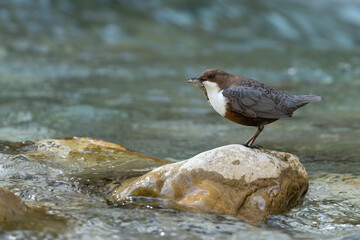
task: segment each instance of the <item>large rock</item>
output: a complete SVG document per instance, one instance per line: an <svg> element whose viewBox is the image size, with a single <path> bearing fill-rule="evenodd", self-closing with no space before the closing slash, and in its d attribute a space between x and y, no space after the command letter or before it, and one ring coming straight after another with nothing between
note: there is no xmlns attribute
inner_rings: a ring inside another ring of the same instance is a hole
<svg viewBox="0 0 360 240"><path fill-rule="evenodd" d="M307 173L297 157L288 153L274 151L263 149L253 149L238 145L228 145L204 152L190 159L180 162L162 166L140 177L123 182L121 186L115 189L112 196L108 200L117 204L122 203L153 199L152 204L158 204L162 207L167 207L194 212L231 215L250 222L257 222L263 220L267 215L281 213L299 204L307 192L308 186L308 180Z"/></svg>

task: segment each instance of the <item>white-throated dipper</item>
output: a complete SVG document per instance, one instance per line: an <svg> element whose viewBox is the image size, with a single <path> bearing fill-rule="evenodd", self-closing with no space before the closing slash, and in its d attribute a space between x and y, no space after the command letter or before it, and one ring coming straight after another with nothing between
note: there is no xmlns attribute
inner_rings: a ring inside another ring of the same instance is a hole
<svg viewBox="0 0 360 240"><path fill-rule="evenodd" d="M211 106L222 116L234 122L242 125L259 127L255 133L244 145L248 147L256 147L253 143L264 128L264 125L271 123L281 118L286 118L291 117L294 111L303 106L311 102L323 100L321 96L307 95L295 95L278 90L252 79L233 75L219 69L207 69L198 77L188 79L188 83L191 83L201 88Z"/></svg>

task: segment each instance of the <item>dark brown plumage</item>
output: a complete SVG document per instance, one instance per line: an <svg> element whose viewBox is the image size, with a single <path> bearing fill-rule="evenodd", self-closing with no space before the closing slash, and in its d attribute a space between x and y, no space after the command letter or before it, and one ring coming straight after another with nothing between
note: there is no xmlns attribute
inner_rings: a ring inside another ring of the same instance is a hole
<svg viewBox="0 0 360 240"><path fill-rule="evenodd" d="M189 79L188 82L200 87L203 92L214 109L224 117L239 124L249 126L257 126L258 130L244 145L252 148L254 141L264 128L264 125L271 123L281 118L286 118L291 117L294 111L310 102L323 100L321 96L305 95L295 95L278 90L252 79L242 77L233 75L218 69L208 69L202 73L199 77Z"/></svg>

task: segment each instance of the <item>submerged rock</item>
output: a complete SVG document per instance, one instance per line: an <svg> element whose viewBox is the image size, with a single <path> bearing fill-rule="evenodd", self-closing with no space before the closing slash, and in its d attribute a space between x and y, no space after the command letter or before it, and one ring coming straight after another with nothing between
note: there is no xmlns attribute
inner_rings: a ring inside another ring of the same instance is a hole
<svg viewBox="0 0 360 240"><path fill-rule="evenodd" d="M51 228L59 230L63 230L67 225L67 221L65 218L49 214L44 210L40 208L34 208L26 206L21 200L21 199L11 192L5 188L0 187L0 229L9 230L25 229L37 231L42 231L46 229Z"/></svg>
<svg viewBox="0 0 360 240"><path fill-rule="evenodd" d="M123 182L121 186L114 189L113 194L108 200L115 204L145 200L155 205L193 212L231 215L250 222L257 222L263 220L267 215L280 213L290 209L301 202L308 189L308 178L305 169L297 157L288 153L274 151L263 149L253 149L238 145L228 145L205 152L199 154L190 159L180 162L166 165L158 168L140 177Z"/></svg>
<svg viewBox="0 0 360 240"><path fill-rule="evenodd" d="M41 182L33 183L38 186L45 184L49 181L64 182L68 181L81 190L86 194L94 194L105 197L112 188L111 182L115 187L126 179L141 176L150 171L169 162L158 158L146 156L140 153L129 150L118 144L88 137L74 137L21 142L10 142L0 141L0 159L6 159L12 164L8 164L3 173L3 177L8 178L14 177L19 178L23 177L27 179L27 175L43 176L44 183ZM39 196L37 193L37 198L47 198L48 192ZM27 168L26 172L17 170ZM27 187L19 187L25 191ZM27 182L30 180L23 180Z"/></svg>
<svg viewBox="0 0 360 240"><path fill-rule="evenodd" d="M24 154L38 161L45 161L49 163L54 163L61 164L64 166L70 166L78 170L87 167L92 167L101 165L108 162L120 162L125 165L131 163L131 165L126 168L131 170L131 167L138 168L139 162L138 160L134 165L134 161L141 159L141 167L148 167L149 163L154 164L159 164L170 163L168 161L153 157L146 156L140 153L128 150L122 145L88 137L79 137L76 136L72 137L68 137L64 138L39 140L27 145Z"/></svg>
<svg viewBox="0 0 360 240"><path fill-rule="evenodd" d="M27 206L21 201L19 197L18 197L8 190L2 187L0 187L0 222L6 222L20 219L23 217L27 210Z"/></svg>

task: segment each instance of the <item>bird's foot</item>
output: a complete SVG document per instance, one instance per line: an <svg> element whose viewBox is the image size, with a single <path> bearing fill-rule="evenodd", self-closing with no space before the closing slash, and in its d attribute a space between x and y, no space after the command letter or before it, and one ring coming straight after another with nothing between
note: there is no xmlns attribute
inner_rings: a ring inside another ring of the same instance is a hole
<svg viewBox="0 0 360 240"><path fill-rule="evenodd" d="M253 145L243 144L243 146L251 148L254 148L259 149L264 147L262 146L257 144Z"/></svg>

